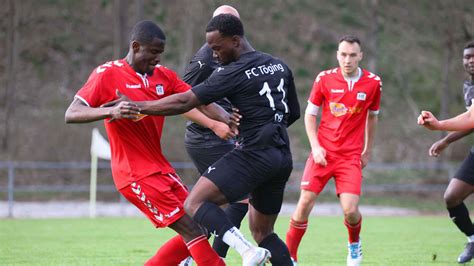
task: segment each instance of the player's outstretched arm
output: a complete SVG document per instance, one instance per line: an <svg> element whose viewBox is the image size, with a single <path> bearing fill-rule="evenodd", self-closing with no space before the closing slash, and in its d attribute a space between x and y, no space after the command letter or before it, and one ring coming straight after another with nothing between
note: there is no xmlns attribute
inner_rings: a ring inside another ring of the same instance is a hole
<svg viewBox="0 0 474 266"><path fill-rule="evenodd" d="M454 131L460 131L472 129L474 128L474 106L470 106L469 110L455 117L446 120L438 121L432 113L428 111L422 111L418 119L418 124L419 124L431 130Z"/></svg>
<svg viewBox="0 0 474 266"><path fill-rule="evenodd" d="M453 142L454 142L470 134L474 131L474 129L470 129L468 130L458 131L454 131L449 133L443 138L433 143L428 152L430 156L434 157L438 157L441 153L443 151Z"/></svg>
<svg viewBox="0 0 474 266"><path fill-rule="evenodd" d="M108 118L117 119L136 119L139 114L139 110L136 104L129 102L120 102L114 106L108 107L102 107L96 108L88 106L83 102L76 97L68 108L65 114L65 119L66 123L85 123L92 122Z"/></svg>
<svg viewBox="0 0 474 266"><path fill-rule="evenodd" d="M151 101L147 101L135 102L139 107L141 113L151 115L159 115L166 116L182 114L200 105L202 105L192 90L188 90L188 91L171 95L163 98L159 100Z"/></svg>

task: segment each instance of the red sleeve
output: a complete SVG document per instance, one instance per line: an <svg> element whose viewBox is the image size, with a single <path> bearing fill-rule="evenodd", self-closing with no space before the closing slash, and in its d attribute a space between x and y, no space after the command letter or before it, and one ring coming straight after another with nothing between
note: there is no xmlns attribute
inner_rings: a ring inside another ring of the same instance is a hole
<svg viewBox="0 0 474 266"><path fill-rule="evenodd" d="M165 72L169 79L172 89L172 94L180 93L188 91L191 87L190 85L181 80L175 72L169 69L163 67L163 72Z"/></svg>
<svg viewBox="0 0 474 266"><path fill-rule="evenodd" d="M115 91L109 83L105 81L106 79L106 74L110 71L101 72L98 67L91 73L87 81L81 89L77 92L76 97L78 98L91 107L98 107L102 104L111 101L116 98Z"/></svg>
<svg viewBox="0 0 474 266"><path fill-rule="evenodd" d="M323 96L322 90L321 73L323 73L322 71L316 78L313 84L311 93L310 94L308 101L317 106L321 106L322 103L324 99L324 94Z"/></svg>
<svg viewBox="0 0 474 266"><path fill-rule="evenodd" d="M175 83L174 89L175 87L175 93L179 93L188 91L191 87L190 85L186 83L182 80L176 76Z"/></svg>
<svg viewBox="0 0 474 266"><path fill-rule="evenodd" d="M375 95L371 104L369 108L370 111L377 111L380 109L380 105L382 88L382 82L378 76L378 81L376 87Z"/></svg>

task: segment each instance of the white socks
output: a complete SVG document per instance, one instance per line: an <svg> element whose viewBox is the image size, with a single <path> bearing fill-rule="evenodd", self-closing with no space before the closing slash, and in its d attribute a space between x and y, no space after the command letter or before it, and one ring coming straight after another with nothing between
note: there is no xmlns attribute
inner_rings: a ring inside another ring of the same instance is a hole
<svg viewBox="0 0 474 266"><path fill-rule="evenodd" d="M249 241L245 239L245 238L240 231L236 227L232 227L232 228L225 232L222 238L223 241L231 247L235 249L242 256L244 252L248 250L250 248L254 247Z"/></svg>
<svg viewBox="0 0 474 266"><path fill-rule="evenodd" d="M468 240L469 243L474 242L474 235L469 236L468 237L467 236Z"/></svg>

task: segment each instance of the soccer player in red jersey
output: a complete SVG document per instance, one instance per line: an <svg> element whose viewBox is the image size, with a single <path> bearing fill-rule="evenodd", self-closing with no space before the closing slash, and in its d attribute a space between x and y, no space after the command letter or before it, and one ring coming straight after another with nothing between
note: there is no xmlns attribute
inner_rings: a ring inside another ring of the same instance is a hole
<svg viewBox="0 0 474 266"><path fill-rule="evenodd" d="M286 238L286 242L293 260L296 264L298 247L307 227L309 215L319 194L328 182L330 178L334 177L336 188L336 192L344 213L344 222L349 234L347 265L359 265L362 259L361 242L359 237L362 219L358 206L361 189L362 177L362 170L369 161L377 122L381 93L381 79L376 75L358 67L363 55L361 51L360 40L353 36L344 36L339 43L337 55L340 67L320 72L317 76L312 89L305 114L305 127L311 146L311 150L305 168L301 183L301 194L295 211L292 216ZM319 128L316 123L319 110L322 111Z"/></svg>
<svg viewBox="0 0 474 266"><path fill-rule="evenodd" d="M418 118L418 124L419 124L431 130L437 130L452 131L443 138L434 143L429 150L429 155L436 157L440 155L443 150L447 148L449 144L470 134L474 131L474 105L472 104L474 100L474 41L470 41L464 48L463 53L463 63L465 70L470 78L463 83L463 94L467 111L453 118L442 121L438 121L430 111L423 111ZM460 231L464 233L468 241L463 251L458 257L457 261L460 263L466 263L472 260L474 256L474 226L470 218L469 211L463 201L470 195L474 193L474 147L472 147L469 153L456 173L450 181L444 195L446 206L450 217Z"/></svg>
<svg viewBox="0 0 474 266"><path fill-rule="evenodd" d="M189 192L162 153L160 141L164 120L164 116L147 116L139 114L132 103L121 103L111 106L106 104L118 99L117 91L133 100L155 100L189 90L189 85L180 80L174 72L158 64L165 47L165 35L157 25L150 21L142 21L135 25L131 34L129 53L124 59L112 61L99 66L93 71L84 86L80 89L66 112L65 118L67 123L84 123L105 119L105 125L110 143L112 156L111 160L112 172L115 184L121 194L143 212L156 228L169 227L179 234L163 245L154 256L147 261L145 265L176 265L191 254L198 265L226 265L209 244L205 233L184 211L183 204Z"/></svg>
<svg viewBox="0 0 474 266"><path fill-rule="evenodd" d="M254 50L244 35L244 28L239 18L230 14L221 14L212 18L206 28L206 41L221 65L211 75L207 80L195 86L191 90L158 100L134 102L127 99L123 101L138 106L141 113L152 115L172 115L184 113L195 107L205 106L225 97L239 110L243 117L239 122L239 146L208 167L199 179L186 200L185 205L186 212L197 222L238 252L242 256L243 264L247 266L262 265L268 260L274 265L292 265L289 252L285 244L274 231L274 224L280 211L283 198L284 188L292 170L292 159L287 128L298 119L300 110L291 69L281 60L268 54ZM258 247L246 239L230 220L219 206L224 204L236 202L250 194L249 227ZM228 124L232 117L222 109L215 108L212 113L206 113L209 117Z"/></svg>

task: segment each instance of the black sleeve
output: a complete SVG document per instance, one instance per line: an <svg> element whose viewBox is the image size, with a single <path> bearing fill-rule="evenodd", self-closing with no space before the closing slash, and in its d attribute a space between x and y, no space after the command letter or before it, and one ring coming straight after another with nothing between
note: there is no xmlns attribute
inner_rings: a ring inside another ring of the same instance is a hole
<svg viewBox="0 0 474 266"><path fill-rule="evenodd" d="M237 71L235 71L230 67L222 68L224 67L220 67L214 71L210 77L203 82L192 88L192 90L195 94L201 103L208 104L214 102L223 98L227 98L231 96L238 91L234 88L238 88L239 80L236 76Z"/></svg>
<svg viewBox="0 0 474 266"><path fill-rule="evenodd" d="M289 116L287 120L287 127L288 127L300 118L300 107L298 99L296 92L293 75L292 75L290 71L290 77L288 89L288 98Z"/></svg>
<svg viewBox="0 0 474 266"><path fill-rule="evenodd" d="M205 80L211 75L214 70L214 69L208 62L202 63L202 62L198 60L194 60L186 67L185 72L183 79L185 82L192 86L198 85L199 84Z"/></svg>

